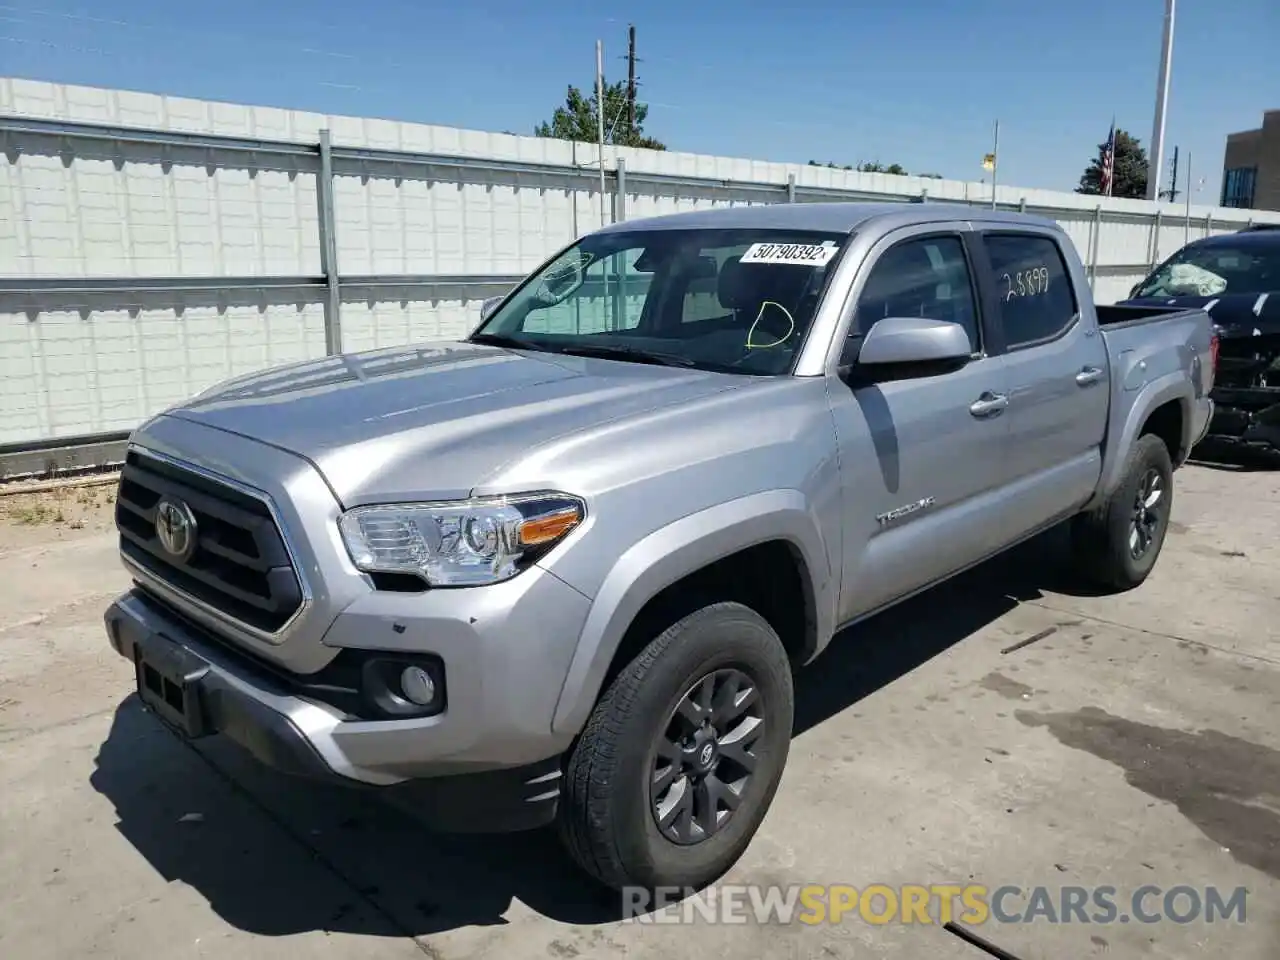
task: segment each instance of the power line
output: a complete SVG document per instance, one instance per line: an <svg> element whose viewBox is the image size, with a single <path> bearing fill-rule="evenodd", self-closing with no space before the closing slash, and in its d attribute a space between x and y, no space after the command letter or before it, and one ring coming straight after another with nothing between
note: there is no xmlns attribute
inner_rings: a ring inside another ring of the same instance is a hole
<svg viewBox="0 0 1280 960"><path fill-rule="evenodd" d="M157 33L234 41L263 38L248 33L153 24L130 19L37 9L0 3L0 11L88 25L113 27L143 33ZM114 59L130 59L132 55L119 50L37 38L0 35L0 42ZM634 45L629 43L628 58L628 85L624 101L628 118L634 131L639 107L645 105L684 110L723 110L723 104L700 106L664 104L639 100L639 88L645 86L643 78L636 75L632 86ZM386 84L365 82L363 77L338 78L311 81L318 86L337 91L376 94L401 93L400 89ZM275 48L364 66L368 59L352 52L304 46L282 46L273 42ZM821 123L817 120L807 122L766 119L755 116L753 122L758 125L811 130ZM722 71L722 66L664 57L643 58L635 56L634 65L651 59L706 70ZM377 66L417 71L423 67L420 62L409 63L379 57ZM866 102L856 104L860 117L876 120L875 111L868 113ZM886 110L883 119L898 119L900 115ZM634 37L634 25L629 25L629 41ZM321 27L339 29L336 25L320 23ZM827 105L834 109L843 106L830 101ZM605 22L618 23L618 18L605 18Z"/></svg>
<svg viewBox="0 0 1280 960"><path fill-rule="evenodd" d="M10 35L0 35L0 41L25 46L37 46L47 49L60 50L75 53L118 58L123 56L122 54L98 48L58 43L41 39L22 38Z"/></svg>
<svg viewBox="0 0 1280 960"><path fill-rule="evenodd" d="M99 27L112 27L144 34L157 32L172 35L198 36L205 40L245 40L250 34L151 24L129 19L36 9L0 3L0 13L22 14L7 19L14 23L35 23L23 18L32 16ZM724 104L720 102L698 105L639 99L640 90L645 84L635 67L651 58L641 58L636 53L634 24L628 24L628 72L626 92L618 114L609 119L609 139L613 140L624 113L634 131L641 108L656 107L673 110L724 113ZM0 42L99 57L130 59L133 55L124 50L15 35L0 35ZM375 94L401 92L398 87L364 82L363 76L313 80L314 85L336 91ZM367 58L347 51L301 46L285 46L287 50L362 66L367 63ZM822 126L821 119L793 120L763 117L753 110L752 121L757 126L812 131ZM723 69L709 64L663 57L653 59L706 70ZM377 66L419 70L423 65L379 58ZM866 120L876 121L876 111L866 112L867 103L858 104L859 114ZM887 110L880 119L900 121L900 115ZM829 110L839 110L842 104L828 101ZM101 44L102 30L96 34ZM926 125L920 124L917 129L924 130ZM613 17L608 22L620 22Z"/></svg>
<svg viewBox="0 0 1280 960"><path fill-rule="evenodd" d="M0 12L14 13L99 27L113 27L135 32L168 34L176 36L197 37L204 41L215 40L242 42L247 40L262 41L265 35L242 32L155 24L126 19L102 17L68 12L42 10L0 3ZM267 38L275 49L352 62L359 62L367 58L354 53L303 46L282 44L273 38ZM412 69L420 68L421 64L385 59L379 56L378 65ZM82 48L45 40L21 40L17 42L34 42L53 49L78 50ZM35 25L35 21L13 19L9 21ZM90 50L96 53L117 56L123 55L106 51Z"/></svg>

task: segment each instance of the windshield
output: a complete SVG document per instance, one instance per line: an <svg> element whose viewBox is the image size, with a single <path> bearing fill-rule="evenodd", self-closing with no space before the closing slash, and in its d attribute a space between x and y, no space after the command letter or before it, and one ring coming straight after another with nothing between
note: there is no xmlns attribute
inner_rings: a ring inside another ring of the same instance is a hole
<svg viewBox="0 0 1280 960"><path fill-rule="evenodd" d="M1214 244L1186 247L1168 260L1137 288L1134 297L1179 296L1218 296L1224 294L1256 294L1280 291L1280 243L1263 245L1255 240L1237 245Z"/></svg>
<svg viewBox="0 0 1280 960"><path fill-rule="evenodd" d="M586 236L530 277L469 339L521 348L758 375L789 373L847 235L762 229L674 229L613 232Z"/></svg>

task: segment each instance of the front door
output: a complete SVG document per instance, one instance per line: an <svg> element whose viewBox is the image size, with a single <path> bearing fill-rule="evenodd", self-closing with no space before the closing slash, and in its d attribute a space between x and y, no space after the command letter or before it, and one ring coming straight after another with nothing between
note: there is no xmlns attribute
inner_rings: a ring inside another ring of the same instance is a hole
<svg viewBox="0 0 1280 960"><path fill-rule="evenodd" d="M992 516L999 510L999 486L1005 473L1007 380L1003 357L989 354L963 224L940 232L937 224L896 232L875 247L859 273L842 363L854 360L862 337L874 322L886 317L922 317L959 323L968 331L973 349L971 362L952 372L857 386L833 377L830 381L843 490L843 568L840 622L852 620L982 558L1001 546L993 537Z"/></svg>

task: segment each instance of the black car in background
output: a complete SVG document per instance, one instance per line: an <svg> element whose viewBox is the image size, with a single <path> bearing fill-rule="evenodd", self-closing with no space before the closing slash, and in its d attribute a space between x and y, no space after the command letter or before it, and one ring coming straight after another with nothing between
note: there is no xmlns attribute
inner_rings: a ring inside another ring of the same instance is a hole
<svg viewBox="0 0 1280 960"><path fill-rule="evenodd" d="M1206 441L1244 445L1280 457L1280 225L1266 225L1196 241L1180 249L1133 289L1126 304L1201 307L1212 316L1218 336L1217 370L1213 392L1215 412Z"/></svg>

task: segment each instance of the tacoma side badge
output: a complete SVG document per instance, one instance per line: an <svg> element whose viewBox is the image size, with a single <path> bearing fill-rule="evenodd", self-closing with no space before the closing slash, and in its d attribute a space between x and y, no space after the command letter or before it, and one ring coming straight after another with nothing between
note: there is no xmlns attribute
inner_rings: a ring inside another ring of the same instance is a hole
<svg viewBox="0 0 1280 960"><path fill-rule="evenodd" d="M884 527L892 523L931 507L935 504L935 498L930 496L909 504L899 507L878 515L876 519L880 526Z"/></svg>

